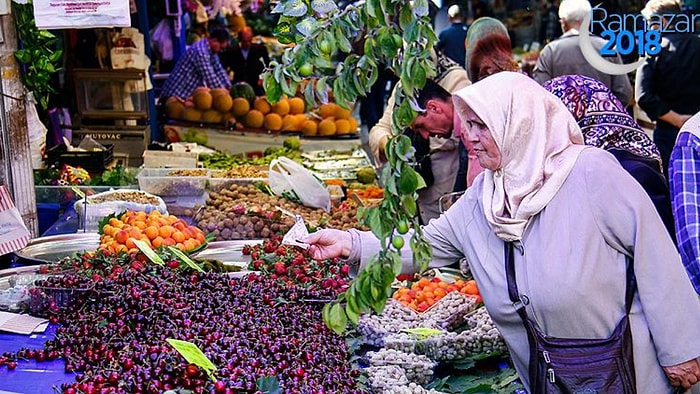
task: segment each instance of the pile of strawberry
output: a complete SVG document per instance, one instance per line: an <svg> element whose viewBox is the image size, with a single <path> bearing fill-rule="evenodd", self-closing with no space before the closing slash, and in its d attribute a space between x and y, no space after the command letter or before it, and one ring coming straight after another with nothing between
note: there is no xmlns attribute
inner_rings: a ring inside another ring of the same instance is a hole
<svg viewBox="0 0 700 394"><path fill-rule="evenodd" d="M339 259L319 261L312 259L304 249L294 246L280 244L282 237L274 236L257 245L246 245L243 250L243 254L251 256L250 270L259 271L258 275L270 278L291 286L314 290L332 290L337 294L347 289L349 274L349 266Z"/></svg>

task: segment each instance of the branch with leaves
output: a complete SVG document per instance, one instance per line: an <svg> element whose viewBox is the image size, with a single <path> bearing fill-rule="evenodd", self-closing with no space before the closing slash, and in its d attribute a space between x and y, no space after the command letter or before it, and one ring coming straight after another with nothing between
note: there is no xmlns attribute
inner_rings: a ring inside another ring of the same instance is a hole
<svg viewBox="0 0 700 394"><path fill-rule="evenodd" d="M416 97L428 78L434 77L436 71L431 55L437 38L428 17L428 0L368 0L341 9L331 0L281 0L271 12L281 14L275 33L281 43L294 45L286 49L279 61L271 62L263 77L263 86L269 101L278 102L283 95L294 96L300 88L308 105L312 107L328 102L332 92L335 103L348 109L358 97L366 95L377 80L380 64L386 64L400 79L394 94L395 105L392 118L394 135L387 144L385 151L389 165L385 167L381 179L385 188L383 201L379 206L360 210L359 217L381 242L382 248L351 283L348 290L324 308L324 321L338 333L344 332L347 322L357 323L359 314L370 311L381 312L391 292L391 283L401 270L401 254L404 242L402 235L407 233L411 222L415 230L409 238L414 264L425 270L431 257L431 247L423 238L418 220L417 191L426 184L413 167L415 150L410 141L401 131L412 123L420 109Z"/></svg>
<svg viewBox="0 0 700 394"><path fill-rule="evenodd" d="M12 8L21 45L21 49L17 50L14 55L22 65L21 80L25 87L33 93L34 97L43 109L47 109L50 95L56 93L51 80L53 74L60 70L59 66L62 60L63 50L57 49L58 37L46 30L40 30L36 27L32 3L20 4L12 2Z"/></svg>

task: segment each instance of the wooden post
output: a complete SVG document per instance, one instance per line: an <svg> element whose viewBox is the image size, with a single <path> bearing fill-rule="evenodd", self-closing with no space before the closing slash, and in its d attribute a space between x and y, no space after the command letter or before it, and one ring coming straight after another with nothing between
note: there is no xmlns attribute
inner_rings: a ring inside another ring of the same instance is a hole
<svg viewBox="0 0 700 394"><path fill-rule="evenodd" d="M0 28L2 35L2 40L0 44L0 76L2 80L0 107L0 168L0 182L6 185L10 191L26 225L33 237L39 236L37 211L26 115L24 86L20 80L20 66L13 53L18 50L18 39L13 15L0 15Z"/></svg>

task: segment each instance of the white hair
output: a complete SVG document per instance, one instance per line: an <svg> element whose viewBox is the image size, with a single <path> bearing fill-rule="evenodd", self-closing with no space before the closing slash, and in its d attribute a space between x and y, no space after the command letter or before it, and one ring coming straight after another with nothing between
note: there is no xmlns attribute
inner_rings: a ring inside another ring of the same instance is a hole
<svg viewBox="0 0 700 394"><path fill-rule="evenodd" d="M455 4L455 5L450 6L448 9L448 14L450 18L454 18L460 15L461 11L459 6Z"/></svg>
<svg viewBox="0 0 700 394"><path fill-rule="evenodd" d="M575 22L580 22L584 19L587 14L590 14L592 8L588 0L564 0L560 4L558 12L559 17L565 21L570 23Z"/></svg>

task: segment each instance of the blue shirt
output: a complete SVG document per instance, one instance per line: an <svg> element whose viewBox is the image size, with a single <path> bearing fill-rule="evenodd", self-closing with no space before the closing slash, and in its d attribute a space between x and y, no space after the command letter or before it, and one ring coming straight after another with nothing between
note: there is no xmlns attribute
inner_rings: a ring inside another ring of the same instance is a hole
<svg viewBox="0 0 700 394"><path fill-rule="evenodd" d="M162 90L161 97L173 97L187 98L191 96L194 89L201 86L205 86L211 88L228 88L231 84L225 70L221 64L218 57L209 47L208 39L205 38L198 41L190 47L178 61L174 69L165 83Z"/></svg>
<svg viewBox="0 0 700 394"><path fill-rule="evenodd" d="M681 131L676 142L671 155L669 166L669 173L672 204L674 212L677 241L682 260L696 292L700 295L700 139L692 133Z"/></svg>
<svg viewBox="0 0 700 394"><path fill-rule="evenodd" d="M459 64L463 68L465 67L466 47L465 41L467 33L468 27L465 23L452 23L451 25L442 31L439 35L439 41L435 47L448 57Z"/></svg>

